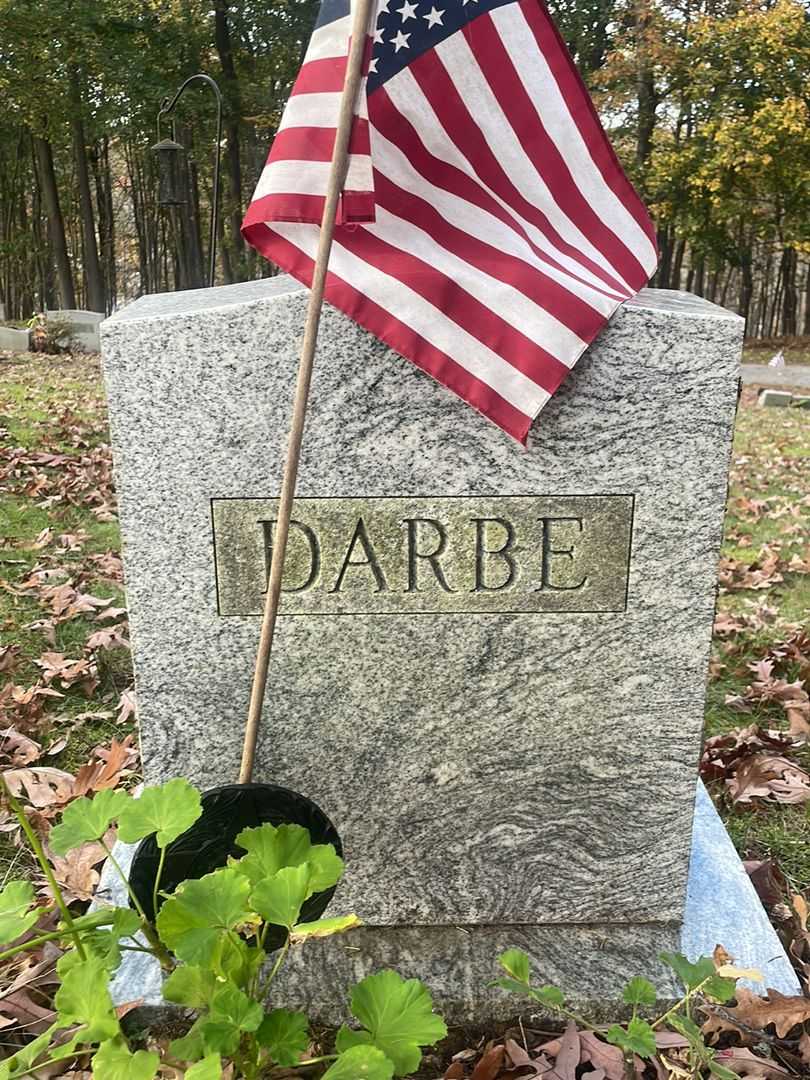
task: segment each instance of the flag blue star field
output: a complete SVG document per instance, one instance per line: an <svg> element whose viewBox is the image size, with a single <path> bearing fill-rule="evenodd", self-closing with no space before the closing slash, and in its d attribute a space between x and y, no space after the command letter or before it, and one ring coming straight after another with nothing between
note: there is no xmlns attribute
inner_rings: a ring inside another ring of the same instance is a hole
<svg viewBox="0 0 810 1080"><path fill-rule="evenodd" d="M379 0L350 142L350 160L331 257L326 299L523 443L532 422L618 306L646 284L657 262L654 230L640 199L622 171L569 54L541 0ZM310 286L348 51L351 19L348 0L323 0L319 19L243 225L245 239L277 265Z"/></svg>

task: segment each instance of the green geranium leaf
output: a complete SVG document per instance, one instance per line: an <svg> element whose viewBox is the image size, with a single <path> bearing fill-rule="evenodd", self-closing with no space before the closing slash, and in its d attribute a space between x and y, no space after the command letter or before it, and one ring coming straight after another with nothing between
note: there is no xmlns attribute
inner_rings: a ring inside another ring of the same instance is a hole
<svg viewBox="0 0 810 1080"><path fill-rule="evenodd" d="M298 923L293 927L290 938L291 943L298 944L314 938L321 938L344 932L355 927L362 925L361 921L355 914L345 916L323 919L308 923Z"/></svg>
<svg viewBox="0 0 810 1080"><path fill-rule="evenodd" d="M172 1058L185 1062L196 1062L206 1057L206 1053L201 1034L201 1030L206 1018L198 1018L184 1037L170 1041L169 1051Z"/></svg>
<svg viewBox="0 0 810 1080"><path fill-rule="evenodd" d="M30 1069L43 1053L48 1049L52 1039L61 1025L54 1023L44 1032L4 1061L0 1062L0 1080L4 1080L11 1075L24 1076L23 1070Z"/></svg>
<svg viewBox="0 0 810 1080"><path fill-rule="evenodd" d="M713 1057L707 1060L707 1064L711 1074L721 1080L740 1080L740 1074L723 1066Z"/></svg>
<svg viewBox="0 0 810 1080"><path fill-rule="evenodd" d="M643 1058L653 1058L656 1052L655 1033L651 1025L642 1019L637 1018L632 1020L627 1024L626 1028L615 1024L608 1029L605 1036L608 1042L619 1047L624 1051L634 1053Z"/></svg>
<svg viewBox="0 0 810 1080"><path fill-rule="evenodd" d="M307 1016L303 1013L290 1011L282 1008L278 1008L267 1013L257 1031L256 1036L260 1045L267 1048L274 1062L280 1067L289 1068L297 1064L309 1044L309 1024Z"/></svg>
<svg viewBox="0 0 810 1080"><path fill-rule="evenodd" d="M243 1033L256 1031L264 1015L261 1005L251 999L232 983L217 989L211 1000L209 1013L197 1020L190 1031L183 1039L175 1040L171 1045L172 1054L188 1060L195 1060L214 1053L231 1056L238 1050Z"/></svg>
<svg viewBox="0 0 810 1080"><path fill-rule="evenodd" d="M210 1019L229 1024L240 1031L255 1032L263 1020L264 1013L260 1004L252 999L236 986L232 984L227 984L217 989L211 1000L210 1007Z"/></svg>
<svg viewBox="0 0 810 1080"><path fill-rule="evenodd" d="M711 957L701 957L696 963L690 963L683 954L661 953L661 959L674 970L686 988L691 991L705 982L702 992L708 997L720 1003L728 1002L736 995L736 980L717 976L714 963Z"/></svg>
<svg viewBox="0 0 810 1080"><path fill-rule="evenodd" d="M183 778L175 778L158 787L146 788L138 799L129 799L125 809L119 814L119 838L128 843L138 841L154 833L158 847L165 848L189 828L201 815L200 792Z"/></svg>
<svg viewBox="0 0 810 1080"><path fill-rule="evenodd" d="M534 999L551 1008L558 1008L564 1005L565 997L563 993L559 988L549 985L538 988L532 988L531 995Z"/></svg>
<svg viewBox="0 0 810 1080"><path fill-rule="evenodd" d="M307 861L311 869L310 882L311 893L321 892L336 885L342 876L344 868L344 862L337 854L333 846L329 845L316 845L311 848Z"/></svg>
<svg viewBox="0 0 810 1080"><path fill-rule="evenodd" d="M132 1053L121 1036L101 1043L93 1059L92 1066L92 1075L100 1080L154 1080L160 1061L159 1054L142 1050Z"/></svg>
<svg viewBox="0 0 810 1080"><path fill-rule="evenodd" d="M209 969L190 964L184 964L175 968L164 982L161 995L168 1001L199 1009L208 1006L218 985L214 972Z"/></svg>
<svg viewBox="0 0 810 1080"><path fill-rule="evenodd" d="M162 941L179 959L192 964L208 965L221 943L222 935L249 919L247 899L250 888L249 880L235 870L225 868L209 874L197 880L190 880L182 884L173 895L164 902L156 922L157 931Z"/></svg>
<svg viewBox="0 0 810 1080"><path fill-rule="evenodd" d="M217 1053L208 1054L208 1055L185 1071L184 1080L220 1080L223 1070L222 1071L221 1056Z"/></svg>
<svg viewBox="0 0 810 1080"><path fill-rule="evenodd" d="M626 1003L636 1006L644 1006L651 1007L655 1005L657 998L657 993L655 987L646 979L642 977L633 977L623 990L623 998Z"/></svg>
<svg viewBox="0 0 810 1080"><path fill-rule="evenodd" d="M248 876L255 885L269 877L273 877L281 869L310 864L310 893L323 891L337 883L343 873L343 862L336 853L332 845L312 845L309 831L301 826L288 824L276 827L267 824L243 830L236 838L236 843L247 851L248 855L230 863Z"/></svg>
<svg viewBox="0 0 810 1080"><path fill-rule="evenodd" d="M38 920L40 913L38 909L30 910L35 900L33 887L28 881L12 880L0 892L0 944L5 944L14 940L27 932Z"/></svg>
<svg viewBox="0 0 810 1080"><path fill-rule="evenodd" d="M299 866L284 867L273 876L260 881L251 892L250 899L251 906L269 923L292 929L298 921L303 903L310 894L310 867L305 863Z"/></svg>
<svg viewBox="0 0 810 1080"><path fill-rule="evenodd" d="M424 985L417 979L405 980L391 969L364 978L354 989L351 999L351 1012L365 1027L367 1031L355 1032L343 1026L338 1033L336 1045L339 1054L353 1046L372 1044L392 1061L396 1075L403 1076L418 1069L421 1058L421 1047L432 1044L445 1037L447 1030L443 1020L432 1012L432 999Z"/></svg>
<svg viewBox="0 0 810 1080"><path fill-rule="evenodd" d="M57 964L57 970L62 981L54 997L54 1003L61 1026L81 1025L80 1040L85 1043L100 1042L114 1038L120 1030L108 988L109 973L97 958L92 957L87 960L72 964L66 972Z"/></svg>
<svg viewBox="0 0 810 1080"><path fill-rule="evenodd" d="M669 1024L677 1031L688 1039L693 1048L706 1049L702 1034L700 1029L690 1018L678 1013L674 1013L669 1019Z"/></svg>
<svg viewBox="0 0 810 1080"><path fill-rule="evenodd" d="M103 837L111 824L134 799L119 789L105 789L98 792L92 799L83 796L70 803L63 813L60 823L51 829L49 840L50 849L57 855L61 856L87 842L95 841Z"/></svg>
<svg viewBox="0 0 810 1080"><path fill-rule="evenodd" d="M527 987L530 980L530 972L529 959L526 953L516 948L508 949L498 957L498 962L511 978Z"/></svg>
<svg viewBox="0 0 810 1080"><path fill-rule="evenodd" d="M357 1045L344 1051L323 1075L322 1080L391 1080L394 1073L394 1064L384 1053L370 1045Z"/></svg>

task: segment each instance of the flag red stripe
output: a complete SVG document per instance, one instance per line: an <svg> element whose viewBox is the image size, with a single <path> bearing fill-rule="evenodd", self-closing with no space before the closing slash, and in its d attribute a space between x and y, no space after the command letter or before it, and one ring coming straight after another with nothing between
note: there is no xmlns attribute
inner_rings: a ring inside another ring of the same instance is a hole
<svg viewBox="0 0 810 1080"><path fill-rule="evenodd" d="M551 394L568 373L568 368L502 318L440 270L375 235L368 230L344 230L340 237L340 243L364 261L403 283L443 312L452 321L458 322L458 313L464 313L463 329Z"/></svg>
<svg viewBox="0 0 810 1080"><path fill-rule="evenodd" d="M264 222L275 221L296 222L321 225L325 198L321 196L284 193L268 195L255 200L251 203L245 216L242 230L249 242L255 244L255 229L261 229ZM375 202L373 192L358 192L346 191L342 194L338 214L338 223L369 223L375 220Z"/></svg>
<svg viewBox="0 0 810 1080"><path fill-rule="evenodd" d="M537 0L518 0L520 8L531 30L536 43L556 80L562 95L568 103L580 100L583 107L570 110L572 118L605 182L614 192L656 248L655 230L635 189L626 176L610 142L607 138L593 103L571 58L556 25L543 4ZM647 274L641 284L647 283Z"/></svg>
<svg viewBox="0 0 810 1080"><path fill-rule="evenodd" d="M405 356L433 378L453 392L515 439L525 445L532 418L515 408L495 391L390 313L330 271L327 276L326 299L397 352ZM266 257L310 288L312 280L314 261L294 245L266 227L257 226L250 234L250 242ZM347 234L342 228L336 239L343 245Z"/></svg>
<svg viewBox="0 0 810 1080"><path fill-rule="evenodd" d="M561 237L540 208L527 201L514 186L494 154L458 92L454 83L435 51L430 49L410 64L409 68L446 132L470 161L475 161L477 171L486 185L524 218L538 228L557 249L587 269L610 288L623 296L627 295L626 287L595 262Z"/></svg>
<svg viewBox="0 0 810 1080"><path fill-rule="evenodd" d="M514 231L530 248L539 261L598 291L599 287L580 277L534 243L522 224L499 203L485 188L455 166L436 157L427 149L410 121L400 113L382 85L369 97L369 111L370 123L403 152L415 170L433 184L471 203L495 217ZM609 290L606 286L602 291L614 300L624 295L624 290Z"/></svg>
<svg viewBox="0 0 810 1080"><path fill-rule="evenodd" d="M306 161L331 161L336 132L334 128L300 127L281 128L275 136L272 146L272 160L298 160L302 162L302 168L306 168ZM355 117L350 140L349 150L352 155L371 155L369 125L365 118Z"/></svg>
<svg viewBox="0 0 810 1080"><path fill-rule="evenodd" d="M398 186L375 169L375 192L379 205L407 221L416 222L444 248L479 269L483 274L512 286L555 317L584 341L590 341L603 323L603 315L539 270L450 224L424 199ZM561 378L568 369L550 355L546 354L561 370Z"/></svg>
<svg viewBox="0 0 810 1080"><path fill-rule="evenodd" d="M639 286L647 280L647 274L636 257L609 226L599 218L580 190L574 177L556 145L550 137L537 110L517 73L490 14L484 14L462 31L471 48L475 46L476 59L484 77L489 84L525 153L544 180L554 200L579 229L618 271L629 284ZM569 109L575 111L576 102L568 101Z"/></svg>
<svg viewBox="0 0 810 1080"><path fill-rule="evenodd" d="M304 63L295 82L291 96L302 93L311 93L334 92L340 94L344 86L347 60L347 56L338 56L308 61Z"/></svg>

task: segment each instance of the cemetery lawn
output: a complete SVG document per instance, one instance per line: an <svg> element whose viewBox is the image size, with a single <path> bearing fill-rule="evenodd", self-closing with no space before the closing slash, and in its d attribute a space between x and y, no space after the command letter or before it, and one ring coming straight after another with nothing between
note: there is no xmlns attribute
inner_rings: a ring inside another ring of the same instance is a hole
<svg viewBox="0 0 810 1080"><path fill-rule="evenodd" d="M134 747L132 747L131 673L121 584L120 537L114 512L107 420L98 358L93 356L0 356L0 769L35 770L44 766L72 775L92 761L91 782L131 784L138 779ZM785 708L779 701L747 700L757 675L749 667L775 654L772 677L810 680L810 412L755 408L755 390L743 392L737 426L721 569L720 597L707 704L707 737L749 726L786 729ZM710 783L710 790L743 857L775 859L794 890L810 894L810 802L783 804L775 798L734 805L722 777ZM0 884L13 863L18 873L24 857L14 844L14 831L0 832ZM37 823L44 833L58 811L38 785ZM795 764L810 771L810 751L802 746L790 749ZM106 763L106 779L92 781Z"/></svg>
<svg viewBox="0 0 810 1080"><path fill-rule="evenodd" d="M746 342L743 352L743 362L750 364L767 364L778 351L783 351L786 365L795 365L810 366L810 337L805 336L787 339L783 338L766 339Z"/></svg>
<svg viewBox="0 0 810 1080"><path fill-rule="evenodd" d="M91 790L106 780L129 783L134 780L133 724L130 694L131 672L120 556L120 536L114 503L106 410L98 356L0 355L0 770L14 769L35 811L36 823L44 833L56 808L49 805L48 790L63 784L83 766ZM27 849L15 847L13 829L0 831L0 887L12 866L18 875L27 861ZM106 763L106 778L98 779Z"/></svg>

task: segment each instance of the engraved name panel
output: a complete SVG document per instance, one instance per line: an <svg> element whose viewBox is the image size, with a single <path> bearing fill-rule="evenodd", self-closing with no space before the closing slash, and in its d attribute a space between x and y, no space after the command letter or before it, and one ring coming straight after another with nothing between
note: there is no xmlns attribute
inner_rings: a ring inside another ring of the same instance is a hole
<svg viewBox="0 0 810 1080"><path fill-rule="evenodd" d="M633 495L587 495L521 496L297 498L288 543L281 613L289 615L350 614L618 612L626 609L633 512ZM219 613L224 616L261 614L273 550L278 499L219 499L211 499Z"/></svg>

